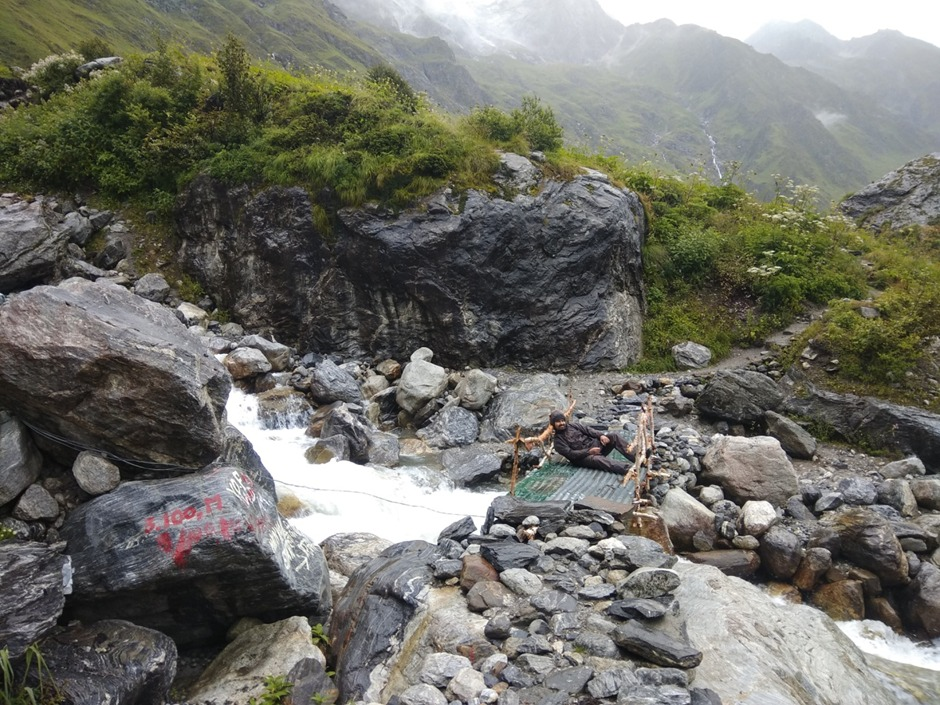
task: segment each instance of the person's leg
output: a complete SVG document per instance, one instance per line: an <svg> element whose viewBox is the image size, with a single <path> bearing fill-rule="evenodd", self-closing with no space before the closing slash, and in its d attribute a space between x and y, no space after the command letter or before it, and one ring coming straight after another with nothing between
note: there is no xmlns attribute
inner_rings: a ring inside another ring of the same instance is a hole
<svg viewBox="0 0 940 705"><path fill-rule="evenodd" d="M602 452L605 456L615 449L632 462L636 459L634 453L630 452L628 448L628 444L624 438L618 434L614 433L608 433L607 435L611 442L602 448Z"/></svg>
<svg viewBox="0 0 940 705"><path fill-rule="evenodd" d="M593 455L588 457L581 462L581 465L588 468L616 474L622 476L626 474L629 468L625 463L609 458L603 455Z"/></svg>

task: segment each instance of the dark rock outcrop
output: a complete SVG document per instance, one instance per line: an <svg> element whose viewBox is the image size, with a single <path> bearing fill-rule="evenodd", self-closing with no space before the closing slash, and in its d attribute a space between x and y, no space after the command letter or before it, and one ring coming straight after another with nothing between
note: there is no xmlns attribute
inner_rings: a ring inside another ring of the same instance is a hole
<svg viewBox="0 0 940 705"><path fill-rule="evenodd" d="M892 229L899 229L909 225L921 225L936 224L940 218L940 151L912 161L845 199L839 205L840 210L848 216L855 219L864 227L876 230L886 226Z"/></svg>
<svg viewBox="0 0 940 705"><path fill-rule="evenodd" d="M401 358L418 347L429 345L444 365L513 365L545 368L620 368L639 355L642 298L640 250L646 227L644 212L635 194L613 187L605 176L592 171L567 182L549 181L537 196L519 195L510 202L471 190L463 197L447 191L433 198L426 211L397 215L376 209L340 210L333 236L328 238L312 223L310 200L301 189L269 189L253 197L245 190L228 191L209 179L196 179L179 204L176 223L183 238L181 260L221 305L248 327L263 329L274 320L279 338L303 348L362 356L366 354Z"/></svg>
<svg viewBox="0 0 940 705"><path fill-rule="evenodd" d="M64 606L66 593L71 591L71 566L69 557L63 554L64 544L53 546L32 542L24 543L5 541L0 544L0 593L5 604L0 623L0 642L9 649L11 658L18 658L28 646L55 626Z"/></svg>
<svg viewBox="0 0 940 705"><path fill-rule="evenodd" d="M919 457L930 473L940 472L940 416L917 408L897 405L872 398L824 391L801 379L792 377L785 380L791 391L783 402L783 408L789 413L824 423L846 438L863 441L875 448L884 448Z"/></svg>
<svg viewBox="0 0 940 705"><path fill-rule="evenodd" d="M167 700L177 667L177 649L172 639L159 632L120 620L103 620L94 624L74 626L43 641L39 647L46 665L54 675L56 685L64 701L76 705L95 705L106 702L115 705L159 705Z"/></svg>
<svg viewBox="0 0 940 705"><path fill-rule="evenodd" d="M336 604L331 622L330 638L336 665L335 681L340 693L340 702L359 699L370 687L374 669L381 669L383 662L390 656L389 649L396 644L400 646L405 629L418 604L419 595L434 581L429 565L439 556L435 547L421 540L392 545L369 563L359 568L352 576L341 598Z"/></svg>
<svg viewBox="0 0 940 705"><path fill-rule="evenodd" d="M227 372L183 326L170 310L133 294L118 285L71 278L58 286L41 286L10 296L0 307L0 396L17 417L42 431L127 458L199 467L213 460L222 448L222 418L231 383ZM76 452L59 445L63 461L71 464Z"/></svg>
<svg viewBox="0 0 940 705"><path fill-rule="evenodd" d="M180 644L205 643L220 638L239 617L254 616L264 619L275 619L298 614L316 616L322 621L331 608L328 571L321 549L293 529L277 514L274 497L239 468L227 467L164 481L123 483L119 488L78 507L70 514L62 528L75 573L71 614L84 620L117 616L171 635Z"/></svg>

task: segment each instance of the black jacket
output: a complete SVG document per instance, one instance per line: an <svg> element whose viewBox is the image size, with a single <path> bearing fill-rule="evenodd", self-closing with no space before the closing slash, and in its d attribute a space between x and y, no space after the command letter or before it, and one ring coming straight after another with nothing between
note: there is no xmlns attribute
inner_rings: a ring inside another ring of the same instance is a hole
<svg viewBox="0 0 940 705"><path fill-rule="evenodd" d="M573 463L578 463L589 455L588 451L592 448L600 448L602 444L599 439L605 433L579 423L568 423L563 431L554 431L554 450Z"/></svg>

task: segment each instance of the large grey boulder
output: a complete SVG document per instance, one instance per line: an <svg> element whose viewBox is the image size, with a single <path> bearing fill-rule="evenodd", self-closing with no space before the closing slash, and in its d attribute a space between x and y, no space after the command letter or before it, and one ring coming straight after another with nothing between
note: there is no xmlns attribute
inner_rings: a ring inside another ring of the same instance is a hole
<svg viewBox="0 0 940 705"><path fill-rule="evenodd" d="M5 540L0 543L0 590L5 604L0 617L0 642L9 649L11 658L18 658L26 648L55 627L64 607L66 594L70 594L72 587L71 559L63 553L64 543L51 546L46 544Z"/></svg>
<svg viewBox="0 0 940 705"><path fill-rule="evenodd" d="M7 205L0 205L0 294L51 281L54 277L59 263L64 257L69 240L68 229L53 227L55 220L49 211L45 199L38 198L32 201L19 200Z"/></svg>
<svg viewBox="0 0 940 705"><path fill-rule="evenodd" d="M881 448L919 457L929 473L940 472L940 416L921 409L893 404L873 398L839 394L818 389L792 370L784 381L790 390L781 406L786 412L825 424L846 438L861 439L874 448Z"/></svg>
<svg viewBox="0 0 940 705"><path fill-rule="evenodd" d="M0 507L15 498L37 479L42 465L42 458L25 427L15 418L6 411L0 410Z"/></svg>
<svg viewBox="0 0 940 705"><path fill-rule="evenodd" d="M703 470L702 481L720 484L728 497L741 504L749 500L765 500L777 507L783 507L790 497L799 493L798 479L793 466L776 439L766 436L753 437L719 436L711 444L702 459Z"/></svg>
<svg viewBox="0 0 940 705"><path fill-rule="evenodd" d="M499 474L502 464L501 458L493 452L488 452L473 446L446 449L441 456L441 461L445 471L456 487L468 487L493 478Z"/></svg>
<svg viewBox="0 0 940 705"><path fill-rule="evenodd" d="M324 358L310 370L310 394L318 404L328 404L338 401L350 403L360 403L363 399L359 385L353 375L330 360Z"/></svg>
<svg viewBox="0 0 940 705"><path fill-rule="evenodd" d="M463 446L473 443L476 439L479 432L479 422L476 416L470 411L462 407L450 405L445 407L431 418L428 425L419 430L416 435L427 442L433 448L449 448Z"/></svg>
<svg viewBox="0 0 940 705"><path fill-rule="evenodd" d="M783 399L783 394L774 381L769 377L761 373L747 370L729 370L717 372L695 401L701 414L735 423L752 424L762 420L767 410L777 410Z"/></svg>
<svg viewBox="0 0 940 705"><path fill-rule="evenodd" d="M675 363L680 370L697 369L706 367L712 359L712 351L706 346L691 341L687 341L674 346L671 350Z"/></svg>
<svg viewBox="0 0 940 705"><path fill-rule="evenodd" d="M844 214L858 221L862 226L876 231L886 226L892 229L900 229L910 225L927 225L935 223L940 216L940 151L909 162L899 169L891 172L842 201L838 206Z"/></svg>
<svg viewBox="0 0 940 705"><path fill-rule="evenodd" d="M716 538L715 527L715 514L693 497L680 488L672 488L666 494L660 506L659 513L669 531L669 536L678 551L691 551L696 549L694 541L698 533L700 539L713 542Z"/></svg>
<svg viewBox="0 0 940 705"><path fill-rule="evenodd" d="M441 395L447 387L448 377L446 370L442 367L424 359L417 359L411 361L405 366L396 391L396 400L400 407L411 414L416 413L430 401Z"/></svg>
<svg viewBox="0 0 940 705"><path fill-rule="evenodd" d="M61 529L74 569L73 615L87 621L107 616L123 618L168 634L179 644L203 643L217 639L240 617L253 616L268 620L299 614L318 615L323 622L331 607L328 571L321 549L297 532L277 514L275 496L238 467L222 468L162 481L123 483L120 487L74 509Z"/></svg>
<svg viewBox="0 0 940 705"><path fill-rule="evenodd" d="M897 702L894 694L872 671L861 652L825 614L810 607L776 602L759 588L741 579L726 576L713 567L680 562L675 567L682 580L676 593L689 641L704 654L695 671L695 687L714 690L723 702L744 705L766 705L773 703L792 705L862 705Z"/></svg>
<svg viewBox="0 0 940 705"><path fill-rule="evenodd" d="M616 187L603 175L591 171L567 181L547 181L536 195L522 194L510 201L478 191L437 193L421 208L399 214L380 208L340 209L333 234L319 231L309 196L304 189L271 188L254 194L247 189L229 189L207 177L194 180L179 201L175 219L182 238L181 261L220 305L252 330L277 322L279 338L300 349L332 351L352 357L405 357L416 347L427 344L447 367L514 365L547 369L620 368L636 359L640 351L643 300L641 249L647 226L642 206L636 194Z"/></svg>
<svg viewBox="0 0 940 705"><path fill-rule="evenodd" d="M568 404L563 387L565 381L564 377L552 374L543 373L509 380L503 384L504 388L491 403L481 425L480 440L487 441L503 441L513 436L520 426L524 436L536 434L547 428L550 411L557 409L565 409Z"/></svg>
<svg viewBox="0 0 940 705"><path fill-rule="evenodd" d="M461 377L455 388L455 394L459 400L461 406L471 410L481 410L488 404L497 388L497 378L479 369L472 369Z"/></svg>
<svg viewBox="0 0 940 705"><path fill-rule="evenodd" d="M200 467L214 459L221 449L224 408L232 382L228 374L167 308L141 298L116 285L71 278L58 286L41 286L10 296L0 309L0 397L16 416L49 433L126 458ZM66 463L70 465L76 453L59 446Z"/></svg>
<svg viewBox="0 0 940 705"><path fill-rule="evenodd" d="M402 647L405 630L433 581L433 575L429 566L438 554L435 547L421 540L393 545L354 572L340 599L334 607L330 630L333 657L335 661L335 680L340 693L340 703L352 700L371 700L383 686L389 663L393 663Z"/></svg>

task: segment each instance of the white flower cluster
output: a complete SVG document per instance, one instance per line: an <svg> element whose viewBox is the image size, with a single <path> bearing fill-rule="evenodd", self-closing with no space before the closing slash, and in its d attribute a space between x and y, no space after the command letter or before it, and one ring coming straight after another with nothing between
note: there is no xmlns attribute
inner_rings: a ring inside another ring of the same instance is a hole
<svg viewBox="0 0 940 705"><path fill-rule="evenodd" d="M52 54L36 62L24 73L23 78L29 82L35 81L45 75L51 69L73 68L85 63L84 58L75 51L70 51L63 54Z"/></svg>

